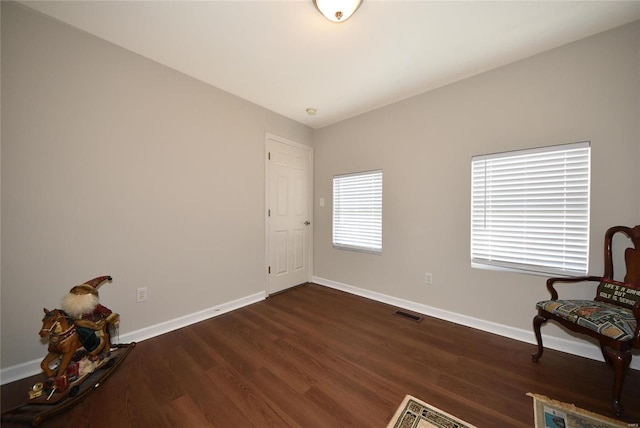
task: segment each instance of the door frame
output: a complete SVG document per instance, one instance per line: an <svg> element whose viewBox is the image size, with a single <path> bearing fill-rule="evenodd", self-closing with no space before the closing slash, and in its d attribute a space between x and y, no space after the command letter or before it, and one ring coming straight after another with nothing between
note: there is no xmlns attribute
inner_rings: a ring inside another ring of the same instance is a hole
<svg viewBox="0 0 640 428"><path fill-rule="evenodd" d="M313 147L267 132L266 131L264 146L265 178L264 209L265 249L264 267L265 277L265 296L268 298L270 294L270 276L269 269L271 254L270 255L269 217L268 212L269 208L270 186L270 172L269 153L268 146L270 141L289 145L304 150L308 152L307 185L307 208L310 224L308 230L308 246L307 250L308 258L308 264L307 281L311 280L313 272L313 240L314 220L313 211L314 201L313 190L314 186L313 179L314 175L313 170L314 160L313 156L314 154Z"/></svg>

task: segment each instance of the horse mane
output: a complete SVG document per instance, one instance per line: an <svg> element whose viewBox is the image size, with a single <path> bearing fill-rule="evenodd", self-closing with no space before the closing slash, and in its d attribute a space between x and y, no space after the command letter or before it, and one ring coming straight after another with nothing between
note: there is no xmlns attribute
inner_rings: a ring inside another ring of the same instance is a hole
<svg viewBox="0 0 640 428"><path fill-rule="evenodd" d="M53 316L54 313L57 312L61 315L66 318L71 318L64 310L55 308L57 309L54 309L50 310L46 313L46 317Z"/></svg>

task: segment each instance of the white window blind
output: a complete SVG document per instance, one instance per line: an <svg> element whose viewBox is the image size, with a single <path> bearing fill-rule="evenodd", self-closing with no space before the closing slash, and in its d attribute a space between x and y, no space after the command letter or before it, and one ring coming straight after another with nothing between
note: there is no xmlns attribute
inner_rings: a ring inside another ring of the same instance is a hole
<svg viewBox="0 0 640 428"><path fill-rule="evenodd" d="M382 188L383 174L381 170L334 176L333 181L333 247L377 253L382 253Z"/></svg>
<svg viewBox="0 0 640 428"><path fill-rule="evenodd" d="M472 157L471 266L503 268L535 273L569 275L585 275L588 269L590 187L590 142L583 142L552 147Z"/></svg>

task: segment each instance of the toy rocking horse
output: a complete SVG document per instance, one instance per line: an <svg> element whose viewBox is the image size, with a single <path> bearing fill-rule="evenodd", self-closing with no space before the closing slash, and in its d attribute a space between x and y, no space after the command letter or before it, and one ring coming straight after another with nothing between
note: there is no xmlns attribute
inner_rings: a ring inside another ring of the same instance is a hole
<svg viewBox="0 0 640 428"><path fill-rule="evenodd" d="M62 311L55 309L51 311L45 308L42 328L40 331L40 336L48 339L49 344L48 349L48 353L41 363L41 368L48 377L57 377L63 375L73 356L77 349L80 348L80 341L74 324L72 318ZM49 365L59 357L62 357L57 372L54 372Z"/></svg>
<svg viewBox="0 0 640 428"><path fill-rule="evenodd" d="M77 349L84 348L90 356L96 356L103 352L108 353L111 347L109 331L110 326L117 326L119 322L119 315L98 303L99 299L97 288L103 283L112 279L110 276L102 276L73 287L67 295L62 300L62 310L55 309L51 311L44 309L45 315L40 333L40 337L47 337L49 342L48 353L40 365L48 377L58 377L63 375ZM57 373L50 369L49 364L61 356L61 360Z"/></svg>
<svg viewBox="0 0 640 428"><path fill-rule="evenodd" d="M40 365L48 379L33 385L28 392L29 400L23 405L7 410L3 409L0 419L3 425L7 421L21 423L31 420L31 426L37 426L45 419L56 415L78 403L105 381L124 360L135 345L135 341L129 344L110 344L109 328L118 326L120 316L98 303L97 289L103 282L112 280L110 276L101 276L72 288L67 296L62 299L61 309L46 310L39 336L48 339L48 353ZM58 367L54 368L49 367L59 358Z"/></svg>

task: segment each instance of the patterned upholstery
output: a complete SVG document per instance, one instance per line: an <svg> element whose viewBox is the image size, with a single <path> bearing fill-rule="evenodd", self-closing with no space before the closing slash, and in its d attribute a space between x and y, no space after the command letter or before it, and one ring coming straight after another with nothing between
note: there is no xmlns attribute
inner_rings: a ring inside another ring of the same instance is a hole
<svg viewBox="0 0 640 428"><path fill-rule="evenodd" d="M539 308L572 322L619 341L626 341L632 339L637 324L635 319L631 310L626 308L604 302L589 300L549 300L539 302L535 305Z"/></svg>

